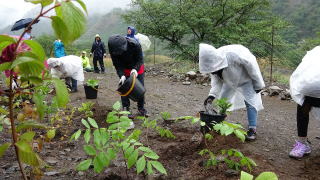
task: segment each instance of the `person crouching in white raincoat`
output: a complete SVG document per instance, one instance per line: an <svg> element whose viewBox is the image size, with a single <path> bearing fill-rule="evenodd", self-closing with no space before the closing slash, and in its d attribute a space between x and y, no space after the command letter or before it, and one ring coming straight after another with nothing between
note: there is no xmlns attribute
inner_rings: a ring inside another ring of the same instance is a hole
<svg viewBox="0 0 320 180"><path fill-rule="evenodd" d="M302 158L302 157L311 153L311 149L307 138L309 118L309 114L312 109L314 109L319 120L319 115L318 113L320 105L320 73L319 69L320 65L320 46L317 46L306 54L299 65L290 78L290 92L293 99L297 104L297 124L298 138L293 148L289 154L290 157L298 159Z"/></svg>
<svg viewBox="0 0 320 180"><path fill-rule="evenodd" d="M262 101L260 92L265 86L260 70L255 57L247 48L241 45L229 45L221 47L217 49L210 45L206 44L199 44L199 66L200 72L206 74L210 73L211 79L211 89L207 98L204 102L205 106L216 98L227 98L232 105L231 111L246 107L247 111L248 121L249 126L246 138L248 140L256 140L256 131L258 111L263 109Z"/></svg>
<svg viewBox="0 0 320 180"><path fill-rule="evenodd" d="M77 81L81 81L80 82L84 81L84 76L83 72L82 61L80 57L72 55L68 55L70 56L66 56L58 58L49 58L47 62L49 67L50 67L52 76L55 77L62 78L71 78L72 85L71 86L71 92L77 92Z"/></svg>

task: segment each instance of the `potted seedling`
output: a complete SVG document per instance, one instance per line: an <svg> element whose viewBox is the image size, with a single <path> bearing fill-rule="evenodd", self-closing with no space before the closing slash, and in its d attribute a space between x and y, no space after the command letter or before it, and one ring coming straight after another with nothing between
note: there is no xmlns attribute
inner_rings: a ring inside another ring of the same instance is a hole
<svg viewBox="0 0 320 180"><path fill-rule="evenodd" d="M84 85L85 92L87 100L88 99L96 99L97 97L99 82L98 80L89 79Z"/></svg>
<svg viewBox="0 0 320 180"><path fill-rule="evenodd" d="M206 111L200 111L200 120L204 122L205 122L205 126L201 126L201 132L205 133L209 132L215 124L219 123L225 120L229 111L227 111L231 108L232 104L229 103L226 97L221 99L218 99L213 102L213 104L217 109L217 111L212 108L213 109L208 109L206 106Z"/></svg>

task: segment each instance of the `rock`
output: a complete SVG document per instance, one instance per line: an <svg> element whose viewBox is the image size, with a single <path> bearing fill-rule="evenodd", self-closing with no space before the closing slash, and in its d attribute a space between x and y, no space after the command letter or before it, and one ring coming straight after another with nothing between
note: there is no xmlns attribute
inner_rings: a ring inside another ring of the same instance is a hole
<svg viewBox="0 0 320 180"><path fill-rule="evenodd" d="M187 77L186 76L185 81L190 81L190 79L191 78Z"/></svg>
<svg viewBox="0 0 320 180"><path fill-rule="evenodd" d="M62 155L66 155L66 153L62 151L59 151L59 154Z"/></svg>
<svg viewBox="0 0 320 180"><path fill-rule="evenodd" d="M10 174L13 173L18 170L18 166L14 166L16 165L12 166L6 170L6 173Z"/></svg>
<svg viewBox="0 0 320 180"><path fill-rule="evenodd" d="M66 148L65 150L64 148L64 151L69 152L72 150L70 148Z"/></svg>
<svg viewBox="0 0 320 180"><path fill-rule="evenodd" d="M202 141L203 136L201 132L197 132L192 136L191 141L193 142L197 142L195 143L200 144Z"/></svg>
<svg viewBox="0 0 320 180"><path fill-rule="evenodd" d="M188 77L193 80L194 79L196 79L197 75L197 73L193 71L190 71L186 73L186 77Z"/></svg>
<svg viewBox="0 0 320 180"><path fill-rule="evenodd" d="M225 171L225 176L229 177L238 176L239 175L239 171L238 171L231 169L227 169L229 170Z"/></svg>
<svg viewBox="0 0 320 180"><path fill-rule="evenodd" d="M54 165L58 163L58 160L52 157L48 157L46 160L47 163L49 163L49 165Z"/></svg>
<svg viewBox="0 0 320 180"><path fill-rule="evenodd" d="M191 82L190 81L186 81L181 84L185 85L191 85Z"/></svg>
<svg viewBox="0 0 320 180"><path fill-rule="evenodd" d="M268 88L269 92L269 96L276 96L280 94L280 93L284 90L282 89L277 86L271 86Z"/></svg>
<svg viewBox="0 0 320 180"><path fill-rule="evenodd" d="M160 71L160 73L165 73L165 71Z"/></svg>
<svg viewBox="0 0 320 180"><path fill-rule="evenodd" d="M84 172L80 171L78 173L79 176L83 176L84 174Z"/></svg>
<svg viewBox="0 0 320 180"><path fill-rule="evenodd" d="M44 175L49 176L54 176L59 174L61 173L56 171L53 171L49 172L45 172Z"/></svg>
<svg viewBox="0 0 320 180"><path fill-rule="evenodd" d="M208 86L208 83L204 83L201 85L205 86Z"/></svg>
<svg viewBox="0 0 320 180"><path fill-rule="evenodd" d="M290 91L291 90L287 89L281 93L280 96L281 100L291 100L292 98L290 92Z"/></svg>

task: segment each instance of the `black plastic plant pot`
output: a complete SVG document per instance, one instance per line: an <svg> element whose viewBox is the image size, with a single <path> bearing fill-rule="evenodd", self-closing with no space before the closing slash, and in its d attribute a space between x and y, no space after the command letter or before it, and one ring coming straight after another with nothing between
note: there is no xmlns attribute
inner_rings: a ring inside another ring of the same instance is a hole
<svg viewBox="0 0 320 180"><path fill-rule="evenodd" d="M143 97L146 91L144 87L141 83L136 77L132 76L130 76L117 90L121 96L126 96L130 98L132 100L136 102Z"/></svg>
<svg viewBox="0 0 320 180"><path fill-rule="evenodd" d="M86 85L84 85L85 94L87 99L97 99L98 87L98 85L93 88L93 87Z"/></svg>
<svg viewBox="0 0 320 180"><path fill-rule="evenodd" d="M204 122L205 122L205 126L201 126L200 131L204 134L208 133L213 127L214 125L223 121L224 121L227 116L225 115L213 114L209 114L204 111L200 111L199 114L200 112L200 120Z"/></svg>

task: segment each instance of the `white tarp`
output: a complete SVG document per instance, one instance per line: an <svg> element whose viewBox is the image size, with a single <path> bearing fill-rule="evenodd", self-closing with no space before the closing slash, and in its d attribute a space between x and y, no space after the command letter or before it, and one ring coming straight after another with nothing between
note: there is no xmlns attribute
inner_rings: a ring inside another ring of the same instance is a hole
<svg viewBox="0 0 320 180"><path fill-rule="evenodd" d="M47 63L51 69L51 73L53 76L60 77L71 77L76 80L80 81L84 81L84 76L83 72L82 61L80 57L72 55L68 55L70 56L66 56L58 58L52 58L48 59Z"/></svg>
<svg viewBox="0 0 320 180"><path fill-rule="evenodd" d="M256 93L255 90L259 90L265 87L265 86L259 67L255 57L247 48L241 45L232 45L224 46L218 49L217 49L210 45L206 44L199 44L199 68L201 73L212 73L224 68L222 75L223 79L221 79L216 75L211 75L211 89L209 94L217 98L228 98L233 105L230 110L240 109L245 107L244 100L259 110L263 109L263 107L260 93Z"/></svg>
<svg viewBox="0 0 320 180"><path fill-rule="evenodd" d="M320 63L320 46L317 46L306 54L297 68L293 73L290 78L290 92L293 99L297 104L302 105L305 99L305 96L315 97L316 98L320 98L320 69L319 71ZM312 108L312 114L318 119L320 119L320 108Z"/></svg>
<svg viewBox="0 0 320 180"><path fill-rule="evenodd" d="M143 51L147 51L150 47L151 46L151 42L149 38L147 37L149 36L147 36L139 33L135 35L135 39L136 37L141 45Z"/></svg>

